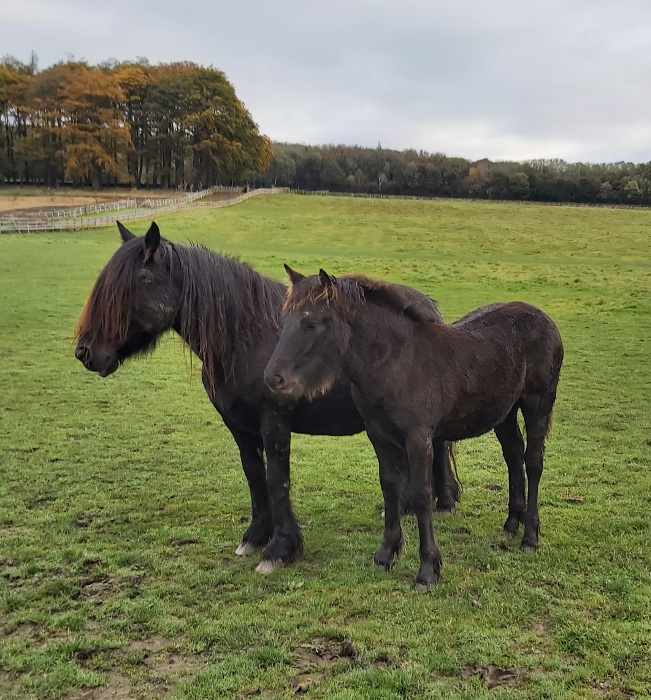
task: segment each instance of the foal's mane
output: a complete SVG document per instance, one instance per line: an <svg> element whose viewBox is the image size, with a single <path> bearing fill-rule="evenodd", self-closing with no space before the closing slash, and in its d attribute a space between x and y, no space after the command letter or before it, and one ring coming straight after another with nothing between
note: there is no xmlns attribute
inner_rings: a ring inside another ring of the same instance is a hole
<svg viewBox="0 0 651 700"><path fill-rule="evenodd" d="M415 322L427 322L442 323L442 318L435 301L414 289L407 286L371 279L363 275L349 275L337 278L329 276L322 272L318 275L305 278L290 288L283 309L285 311L297 310L322 301L339 312L346 314L351 312L355 307L368 303L387 309L399 315L404 316Z"/></svg>
<svg viewBox="0 0 651 700"><path fill-rule="evenodd" d="M228 378L233 371L237 353L252 346L266 325L279 332L281 307L286 290L282 284L259 274L250 267L234 258L220 255L196 244L184 245L163 239L151 263L145 263L145 245L143 236L128 241L120 246L99 276L79 320L76 331L77 337L86 336L90 342L101 339L124 343L131 322L136 283L143 270L152 263L168 270L170 279L180 280L180 290L174 326L183 339L202 360L208 382L213 390L218 374Z"/></svg>

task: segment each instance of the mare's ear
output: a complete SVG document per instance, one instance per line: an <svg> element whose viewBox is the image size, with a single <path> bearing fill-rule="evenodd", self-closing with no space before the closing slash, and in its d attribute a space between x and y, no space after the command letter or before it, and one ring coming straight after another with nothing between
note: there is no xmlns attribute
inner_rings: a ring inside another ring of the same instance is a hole
<svg viewBox="0 0 651 700"><path fill-rule="evenodd" d="M161 237L159 228L155 222L152 223L145 236L145 250L144 261L146 262L153 257L160 244Z"/></svg>
<svg viewBox="0 0 651 700"><path fill-rule="evenodd" d="M330 275L321 268L319 271L319 277L325 287L329 287L333 285L336 281L335 277Z"/></svg>
<svg viewBox="0 0 651 700"><path fill-rule="evenodd" d="M306 277L299 272L294 270L286 264L283 265L287 274L292 285L296 284Z"/></svg>
<svg viewBox="0 0 651 700"><path fill-rule="evenodd" d="M126 228L120 221L116 221L117 226L123 243L125 243L129 240L135 238L135 235Z"/></svg>

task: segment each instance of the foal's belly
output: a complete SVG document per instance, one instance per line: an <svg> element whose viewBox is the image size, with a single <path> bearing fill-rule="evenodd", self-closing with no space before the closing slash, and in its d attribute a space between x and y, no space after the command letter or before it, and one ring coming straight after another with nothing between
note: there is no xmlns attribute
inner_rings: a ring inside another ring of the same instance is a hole
<svg viewBox="0 0 651 700"><path fill-rule="evenodd" d="M435 437L448 441L457 441L480 436L490 431L502 423L514 405L513 403L498 405L487 405L458 417L453 417L440 422L435 432Z"/></svg>

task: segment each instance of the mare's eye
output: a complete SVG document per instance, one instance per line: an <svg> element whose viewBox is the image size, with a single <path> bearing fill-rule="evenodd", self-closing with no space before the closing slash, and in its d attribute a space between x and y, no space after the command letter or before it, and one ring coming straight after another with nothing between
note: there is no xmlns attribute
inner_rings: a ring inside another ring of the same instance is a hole
<svg viewBox="0 0 651 700"><path fill-rule="evenodd" d="M312 331L316 330L319 326L319 324L315 321L308 321L305 325L306 330L311 331Z"/></svg>

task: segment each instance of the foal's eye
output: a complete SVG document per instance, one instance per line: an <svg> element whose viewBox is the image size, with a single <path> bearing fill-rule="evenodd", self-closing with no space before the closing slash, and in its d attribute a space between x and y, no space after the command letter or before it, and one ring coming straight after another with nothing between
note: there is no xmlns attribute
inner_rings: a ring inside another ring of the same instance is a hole
<svg viewBox="0 0 651 700"><path fill-rule="evenodd" d="M144 267L142 267L139 274L140 279L147 283L151 282L153 279L153 275L151 271Z"/></svg>

